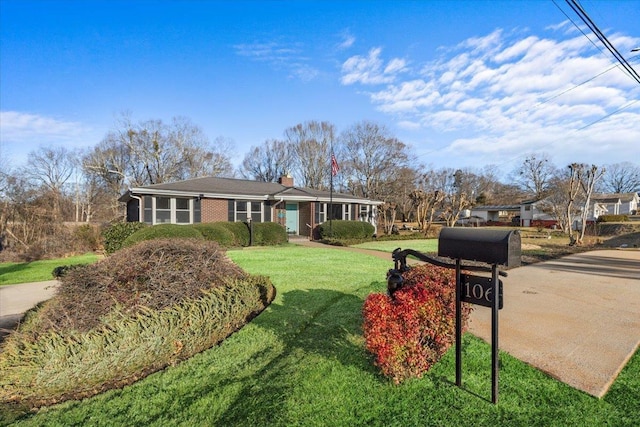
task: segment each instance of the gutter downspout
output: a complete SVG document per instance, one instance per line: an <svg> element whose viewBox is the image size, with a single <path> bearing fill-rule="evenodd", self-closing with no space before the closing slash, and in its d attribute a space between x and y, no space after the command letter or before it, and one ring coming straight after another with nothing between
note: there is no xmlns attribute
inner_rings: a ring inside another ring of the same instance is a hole
<svg viewBox="0 0 640 427"><path fill-rule="evenodd" d="M139 217L138 222L145 222L143 221L142 210L142 199L140 196L136 196L132 194L130 194L130 197L134 199L138 200L138 208L139 212L138 213ZM127 213L128 215L128 210Z"/></svg>
<svg viewBox="0 0 640 427"><path fill-rule="evenodd" d="M275 218L278 205L284 202L284 199L281 197L279 201L273 205L273 215ZM276 217L274 222L278 223L278 218ZM285 228L286 230L286 226L285 224Z"/></svg>

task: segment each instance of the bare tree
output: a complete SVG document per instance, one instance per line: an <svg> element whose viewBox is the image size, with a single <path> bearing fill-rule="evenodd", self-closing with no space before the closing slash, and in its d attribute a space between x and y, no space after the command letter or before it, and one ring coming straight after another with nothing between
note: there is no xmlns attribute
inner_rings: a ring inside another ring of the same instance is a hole
<svg viewBox="0 0 640 427"><path fill-rule="evenodd" d="M572 184L568 171L562 171L558 170L556 174L550 179L550 189L548 195L540 202L539 207L542 211L553 217L562 231L566 234L570 234L573 220L573 218L579 213L570 199L576 189Z"/></svg>
<svg viewBox="0 0 640 427"><path fill-rule="evenodd" d="M383 229L385 234L388 235L392 233L395 220L396 216L396 204L394 203L385 202L377 208L380 216L380 220L382 223Z"/></svg>
<svg viewBox="0 0 640 427"><path fill-rule="evenodd" d="M289 128L285 132L286 143L290 144L295 155L295 169L293 173L297 181L303 186L315 189L327 189L331 178L330 163L331 148L335 142L335 129L334 125L327 122L308 121Z"/></svg>
<svg viewBox="0 0 640 427"><path fill-rule="evenodd" d="M421 189L417 189L408 194L414 208L419 229L427 234L433 222L435 214L436 208L443 200L445 193L438 190L435 190L427 192Z"/></svg>
<svg viewBox="0 0 640 427"><path fill-rule="evenodd" d="M418 184L420 177L418 170L411 167L401 167L396 171L395 178L390 180L388 183L388 189L391 194L386 198L390 201L396 204L397 213L400 215L403 221L411 221L414 216L414 209L413 202L410 196L414 189L418 188Z"/></svg>
<svg viewBox="0 0 640 427"><path fill-rule="evenodd" d="M292 172L295 163L291 145L282 140L271 139L264 142L263 146L251 147L249 153L245 155L240 172L243 177L265 182L274 182L283 175Z"/></svg>
<svg viewBox="0 0 640 427"><path fill-rule="evenodd" d="M526 158L524 161L512 174L514 180L522 189L531 193L536 200L544 198L549 188L550 181L554 174L556 168L551 162L550 157L545 153L540 154L533 154Z"/></svg>
<svg viewBox="0 0 640 427"><path fill-rule="evenodd" d="M120 159L127 157L127 162L118 168L113 170L130 180L131 185L147 185L191 178L206 175L221 175L233 172L229 157L230 143L222 138L217 139L214 145L210 144L200 127L183 117L177 117L168 125L159 120L149 120L133 124L129 116L124 116L118 124L118 128L106 135L108 150L115 149Z"/></svg>
<svg viewBox="0 0 640 427"><path fill-rule="evenodd" d="M398 172L408 166L408 159L407 146L389 133L385 127L369 121L363 121L353 125L341 134L341 154L343 158L343 173L351 191L355 195L371 199L387 201L394 195L396 189L394 185L398 176Z"/></svg>
<svg viewBox="0 0 640 427"><path fill-rule="evenodd" d="M640 166L630 162L624 162L620 163L612 164L606 166L604 175L602 177L602 183L599 188L604 192L615 193L627 193L640 191Z"/></svg>
<svg viewBox="0 0 640 427"><path fill-rule="evenodd" d="M54 221L62 220L61 201L63 194L65 185L69 180L73 174L76 168L75 154L63 147L47 148L49 147L42 147L30 153L27 161L26 166L23 170L23 175L37 185L40 186L50 193L53 201L53 217Z"/></svg>
<svg viewBox="0 0 640 427"><path fill-rule="evenodd" d="M82 163L87 179L96 191L102 189L112 196L111 210L115 216L119 210L117 199L128 187L161 183L187 179L202 176L233 176L233 168L230 161L231 141L219 137L211 144L200 128L184 117L174 118L169 125L159 120L151 120L135 123L125 114L117 124L116 129L110 131L96 147L84 156Z"/></svg>
<svg viewBox="0 0 640 427"><path fill-rule="evenodd" d="M582 200L583 202L581 212L581 228L576 243L580 246L583 242L584 236L586 229L587 221L590 211L591 197L597 182L601 178L605 172L605 169L600 169L595 165L588 166L584 164L572 164L570 167L577 170L576 175L579 180L582 193Z"/></svg>
<svg viewBox="0 0 640 427"><path fill-rule="evenodd" d="M473 205L474 184L475 176L472 172L459 169L454 171L451 169L442 169L439 174L439 178L444 194L441 205L442 207L442 216L448 227L454 227L462 212Z"/></svg>

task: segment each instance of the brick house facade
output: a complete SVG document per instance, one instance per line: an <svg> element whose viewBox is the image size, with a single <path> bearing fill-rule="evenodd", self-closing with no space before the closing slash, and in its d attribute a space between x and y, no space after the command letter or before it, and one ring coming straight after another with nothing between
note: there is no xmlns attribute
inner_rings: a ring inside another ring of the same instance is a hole
<svg viewBox="0 0 640 427"><path fill-rule="evenodd" d="M170 183L132 188L118 200L127 204L127 220L144 222L152 225L164 223L187 224L206 222L235 221L276 222L286 228L289 234L311 237L312 231L317 225L330 219L367 221L376 226L377 206L383 202L365 199L345 194L294 186L293 178L285 176L276 183L225 178L205 177Z"/></svg>

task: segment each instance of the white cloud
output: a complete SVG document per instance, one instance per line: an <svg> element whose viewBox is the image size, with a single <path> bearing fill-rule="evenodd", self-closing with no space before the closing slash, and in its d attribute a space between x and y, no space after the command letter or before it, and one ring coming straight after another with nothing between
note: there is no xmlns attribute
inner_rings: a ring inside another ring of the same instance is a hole
<svg viewBox="0 0 640 427"><path fill-rule="evenodd" d="M366 57L358 55L350 57L343 63L342 68L343 75L341 81L343 85L349 85L357 83L364 84L373 85L389 83L395 81L397 74L406 70L406 60L395 58L388 62L386 66L380 56L382 50L380 47L371 49Z"/></svg>
<svg viewBox="0 0 640 427"><path fill-rule="evenodd" d="M273 41L267 42L260 42L248 44L239 44L233 46L236 51L237 55L249 58L252 60L266 63L271 67L278 70L285 70L289 77L301 80L307 82L315 79L320 75L320 71L310 64L310 58L305 56L303 44L295 43L284 43Z"/></svg>
<svg viewBox="0 0 640 427"><path fill-rule="evenodd" d="M640 98L640 87L612 62L611 58L597 50L583 35L565 31L568 25L563 22L551 35L511 34L499 29L483 37L469 38L456 46L438 49L439 57L421 66L418 74L405 64L418 62L412 58L384 64L380 48L371 49L367 56L352 56L342 66L342 84L385 85L369 93L370 99L379 111L393 115L399 127L417 134L426 131L431 138L434 134L448 149L479 162L486 155L486 164L496 162L497 156L512 158L525 151L543 148L563 159L592 155L590 162L605 162L600 156L603 147L608 147L609 158L617 156L621 159L640 158L640 102L605 119L608 114ZM617 34L613 37L618 45L626 47L640 45L640 39Z"/></svg>
<svg viewBox="0 0 640 427"><path fill-rule="evenodd" d="M87 131L86 127L77 122L66 121L40 115L11 111L2 111L0 114L0 133L2 141L16 144L38 140L45 142L48 140L68 140L75 139Z"/></svg>
<svg viewBox="0 0 640 427"><path fill-rule="evenodd" d="M340 35L341 39L342 40L338 43L337 48L340 50L344 50L349 48L353 46L356 40L356 38L351 34L347 31Z"/></svg>

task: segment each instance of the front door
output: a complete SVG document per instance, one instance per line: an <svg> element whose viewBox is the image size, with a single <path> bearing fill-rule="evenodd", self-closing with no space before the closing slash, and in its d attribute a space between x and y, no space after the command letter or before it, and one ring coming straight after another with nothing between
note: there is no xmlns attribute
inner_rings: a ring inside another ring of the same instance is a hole
<svg viewBox="0 0 640 427"><path fill-rule="evenodd" d="M298 233L299 214L298 209L298 203L286 203L286 228L288 234L293 234L297 235Z"/></svg>

